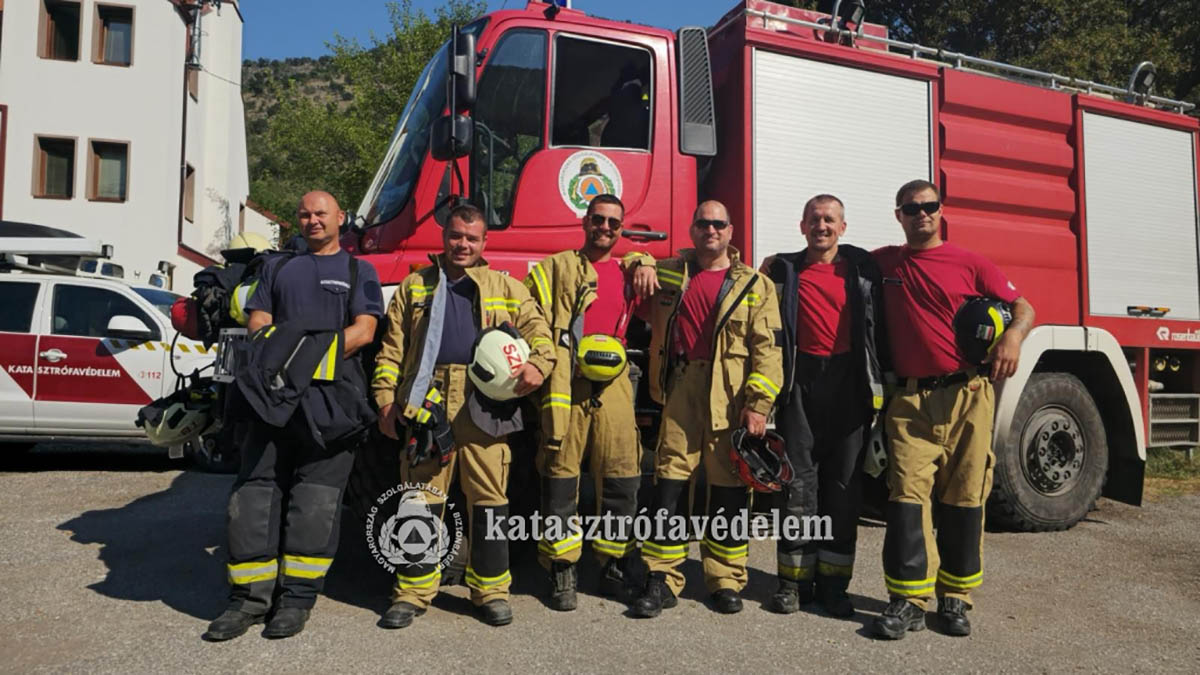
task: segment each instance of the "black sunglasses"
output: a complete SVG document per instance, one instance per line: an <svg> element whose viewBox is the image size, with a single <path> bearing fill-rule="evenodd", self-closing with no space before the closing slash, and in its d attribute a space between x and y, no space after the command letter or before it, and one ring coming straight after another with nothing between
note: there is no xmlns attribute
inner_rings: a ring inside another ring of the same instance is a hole
<svg viewBox="0 0 1200 675"><path fill-rule="evenodd" d="M915 216L922 210L927 214L931 215L939 210L941 206L940 200L920 203L912 202L903 204L898 208L905 216Z"/></svg>
<svg viewBox="0 0 1200 675"><path fill-rule="evenodd" d="M611 230L616 230L621 229L623 222L621 219L614 217L607 217L600 214L591 214L589 217L591 225L598 227L607 222Z"/></svg>
<svg viewBox="0 0 1200 675"><path fill-rule="evenodd" d="M703 230L708 228L709 226L718 231L723 230L731 224L728 221L715 219L696 219L693 223L693 227Z"/></svg>

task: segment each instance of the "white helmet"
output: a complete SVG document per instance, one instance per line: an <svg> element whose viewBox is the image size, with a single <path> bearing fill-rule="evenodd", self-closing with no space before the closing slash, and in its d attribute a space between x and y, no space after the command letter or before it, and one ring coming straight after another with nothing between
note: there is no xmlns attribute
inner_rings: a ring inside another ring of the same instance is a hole
<svg viewBox="0 0 1200 675"><path fill-rule="evenodd" d="M159 399L156 404L167 404L157 408L154 403L142 409L138 420L152 444L161 447L178 446L195 439L206 433L213 431L214 422L209 404L202 404L193 406L182 400Z"/></svg>
<svg viewBox="0 0 1200 675"><path fill-rule="evenodd" d="M469 376L480 394L495 401L507 401L518 397L514 390L517 382L514 376L517 370L527 362L531 350L525 340L514 336L505 330L497 328L489 328L481 333L474 346L473 360L468 370Z"/></svg>

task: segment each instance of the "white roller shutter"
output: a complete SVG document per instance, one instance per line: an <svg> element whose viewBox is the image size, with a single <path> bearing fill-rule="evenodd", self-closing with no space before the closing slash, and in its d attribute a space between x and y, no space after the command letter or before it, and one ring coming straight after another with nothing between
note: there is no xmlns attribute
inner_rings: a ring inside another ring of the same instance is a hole
<svg viewBox="0 0 1200 675"><path fill-rule="evenodd" d="M868 249L904 241L903 231L894 217L894 192L908 180L931 177L931 107L929 82L756 50L753 55L753 177L754 252L755 264L774 252L799 250L806 245L798 229L805 200L818 193L836 194L845 203L848 228L843 241Z"/></svg>
<svg viewBox="0 0 1200 675"><path fill-rule="evenodd" d="M1195 150L1191 133L1085 112L1083 116L1084 169L1090 312L1096 315L1127 315L1127 306L1170 307L1167 318L1200 319L1200 300L1197 252L1197 210Z"/></svg>

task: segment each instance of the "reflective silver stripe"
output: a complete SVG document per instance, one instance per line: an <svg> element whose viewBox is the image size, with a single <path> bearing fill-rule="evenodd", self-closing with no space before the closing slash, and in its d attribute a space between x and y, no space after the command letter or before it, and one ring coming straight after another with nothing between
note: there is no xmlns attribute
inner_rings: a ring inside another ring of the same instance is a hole
<svg viewBox="0 0 1200 675"><path fill-rule="evenodd" d="M430 306L428 325L420 361L406 404L415 408L421 408L423 400L428 392L434 368L444 326L444 319L447 291L447 283L444 270L438 266L438 280Z"/></svg>
<svg viewBox="0 0 1200 675"><path fill-rule="evenodd" d="M284 574L289 574L295 571L327 572L330 567L332 562L318 565L318 564L301 563L292 561L284 558L283 565Z"/></svg>
<svg viewBox="0 0 1200 675"><path fill-rule="evenodd" d="M810 553L789 553L777 552L777 563L791 567L811 567L815 565L817 561L817 555Z"/></svg>
<svg viewBox="0 0 1200 675"><path fill-rule="evenodd" d="M258 581L262 581L276 578L278 570L278 560L269 560L271 561L234 564L227 565L230 584L248 584Z"/></svg>

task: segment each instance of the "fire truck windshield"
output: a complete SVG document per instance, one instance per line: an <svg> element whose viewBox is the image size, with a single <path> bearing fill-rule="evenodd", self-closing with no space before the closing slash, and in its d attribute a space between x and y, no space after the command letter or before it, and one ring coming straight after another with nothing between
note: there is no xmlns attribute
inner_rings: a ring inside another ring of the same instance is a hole
<svg viewBox="0 0 1200 675"><path fill-rule="evenodd" d="M395 217L407 204L419 175L421 165L428 150L431 123L445 110L449 40L438 49L420 74L396 127L381 165L359 211L366 214L366 227L378 225ZM478 37L486 24L487 19L480 19L462 28L460 33L473 33Z"/></svg>

